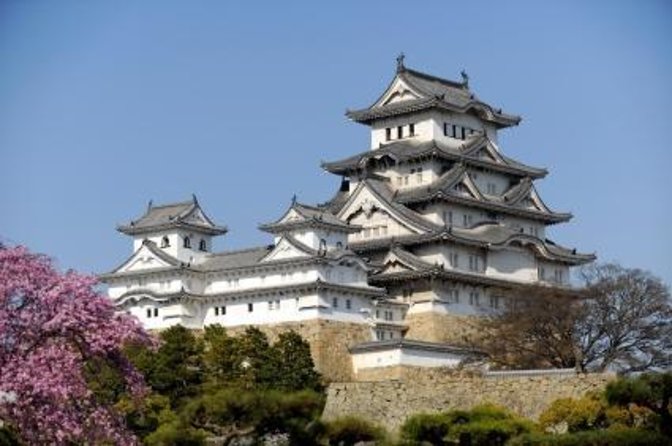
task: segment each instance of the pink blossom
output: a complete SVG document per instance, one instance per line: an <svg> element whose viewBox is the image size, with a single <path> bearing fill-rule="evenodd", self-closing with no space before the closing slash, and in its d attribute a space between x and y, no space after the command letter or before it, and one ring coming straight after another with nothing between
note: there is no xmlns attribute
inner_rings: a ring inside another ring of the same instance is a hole
<svg viewBox="0 0 672 446"><path fill-rule="evenodd" d="M13 425L27 444L112 443L122 445L137 444L137 440L126 428L122 417L113 410L95 401L84 377L84 362L96 358L103 358L124 372L127 390L131 395L141 396L145 389L142 377L123 355L121 348L127 341L151 343L150 337L132 317L117 313L111 302L95 290L96 279L72 272L62 274L56 271L48 257L31 253L24 247L0 248L0 395L12 395L0 401L0 419Z"/></svg>

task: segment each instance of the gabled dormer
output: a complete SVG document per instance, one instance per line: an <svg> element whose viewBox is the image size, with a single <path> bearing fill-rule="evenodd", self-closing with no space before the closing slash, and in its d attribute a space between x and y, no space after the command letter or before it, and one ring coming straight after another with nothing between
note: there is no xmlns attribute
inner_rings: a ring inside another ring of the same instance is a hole
<svg viewBox="0 0 672 446"><path fill-rule="evenodd" d="M371 149L377 149L395 141L406 140L422 141L439 140L449 144L459 145L472 136L485 135L496 142L498 129L519 124L521 117L507 114L478 99L469 88L468 77L463 70L460 82L434 76L408 68L404 64L403 54L397 58L397 69L394 77L382 95L370 106L364 109L347 111L346 115L354 121L371 126Z"/></svg>
<svg viewBox="0 0 672 446"><path fill-rule="evenodd" d="M199 263L212 249L212 238L227 233L227 227L216 225L203 211L195 195L188 201L155 206L150 200L146 211L142 216L126 225L117 226L118 231L134 238L134 252L141 248L144 240L148 240L152 242L162 251L183 262L192 264Z"/></svg>
<svg viewBox="0 0 672 446"><path fill-rule="evenodd" d="M347 245L347 235L361 230L359 226L351 225L341 220L329 212L323 209L299 203L294 197L290 206L281 218L272 223L260 225L259 228L274 235L276 245L282 240L283 236L287 235L313 250L320 251L342 249Z"/></svg>

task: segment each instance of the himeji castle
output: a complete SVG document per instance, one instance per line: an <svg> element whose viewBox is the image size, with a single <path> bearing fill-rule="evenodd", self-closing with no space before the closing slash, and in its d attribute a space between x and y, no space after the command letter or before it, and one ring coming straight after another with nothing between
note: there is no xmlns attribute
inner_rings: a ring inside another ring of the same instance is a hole
<svg viewBox="0 0 672 446"><path fill-rule="evenodd" d="M149 329L161 329L178 324L198 330L209 324L220 324L234 332L254 324L272 336L286 329L294 329L308 339L318 369L329 379L351 379L363 370L396 366L453 367L475 354L459 344L480 314L500 310L517 291L533 285L569 288L570 267L593 261L596 256L561 246L546 237L547 226L570 221L572 214L552 210L544 202L533 184L548 172L505 156L498 143L498 130L518 125L522 119L481 101L469 88L468 77L463 71L461 81L447 80L405 67L403 55L397 59L396 74L382 94L370 107L345 113L353 121L371 127L370 149L341 160L323 163L323 169L342 178L340 189L325 204L307 205L293 199L283 216L259 228L269 234L269 245L237 251L212 252L212 237L225 235L228 230L210 219L196 198L183 202L149 206L143 215L117 229L133 239L133 254L114 270L101 276L119 310L132 313Z"/></svg>

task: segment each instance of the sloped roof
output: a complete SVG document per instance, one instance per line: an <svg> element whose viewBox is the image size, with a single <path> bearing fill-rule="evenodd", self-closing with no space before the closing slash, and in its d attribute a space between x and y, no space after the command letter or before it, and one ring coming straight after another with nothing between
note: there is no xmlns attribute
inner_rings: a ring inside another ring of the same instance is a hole
<svg viewBox="0 0 672 446"><path fill-rule="evenodd" d="M540 210L534 210L519 206L520 202L532 192L537 196L530 177L524 177L501 196L487 196L481 193L476 186L471 183L467 170L462 163L457 163L449 170L443 173L436 181L425 187L415 187L398 191L394 197L395 201L405 204L414 204L421 203L434 199L442 199L488 210L530 218L550 223L569 221L572 217L572 213L559 213L551 211L539 198ZM474 192L475 197L468 197L455 191L454 187L462 181L468 181L473 186L470 190Z"/></svg>
<svg viewBox="0 0 672 446"><path fill-rule="evenodd" d="M118 225L117 230L128 235L134 235L158 231L175 228L184 228L212 235L219 235L227 232L227 227L216 225L202 210L195 196L193 196L192 200L155 206L150 202L146 211L142 216L126 225Z"/></svg>
<svg viewBox="0 0 672 446"><path fill-rule="evenodd" d="M289 209L285 212L281 218L272 223L264 224L259 226L260 229L274 234L287 232L307 227L319 227L331 230L346 232L358 232L361 228L350 224L341 220L324 208L311 206L293 201ZM284 218L293 210L301 218L289 221Z"/></svg>
<svg viewBox="0 0 672 446"><path fill-rule="evenodd" d="M456 82L411 69L401 65L398 69L395 77L386 90L386 93L398 78L421 96L415 99L410 99L386 105L379 105L378 101L368 108L346 112L347 116L354 121L362 123L369 123L378 119L405 114L432 108L436 108L459 112L475 112L484 120L491 122L500 127L506 127L519 124L521 117L504 113L500 109L496 109L486 103L479 100L469 89L467 84L463 82Z"/></svg>
<svg viewBox="0 0 672 446"><path fill-rule="evenodd" d="M522 177L543 178L547 173L546 169L529 166L500 154L499 162L484 159L477 156L478 150L493 142L483 135L475 135L467 140L463 145L456 149L434 140L421 142L411 140L397 141L383 145L379 148L372 150L368 150L344 159L331 162L325 162L321 164L322 168L332 173L340 175L347 175L353 172L365 170L384 159L390 159L397 163L412 161L424 158L436 158L456 162L463 162L468 165L485 168Z"/></svg>
<svg viewBox="0 0 672 446"><path fill-rule="evenodd" d="M511 244L530 245L542 257L552 260L575 265L583 264L595 260L595 254L578 253L575 249L570 249L559 245L548 239L543 240L533 236L519 232L507 226L494 222L486 222L478 224L471 228L464 228L446 227L430 233L410 235L351 243L351 247L355 252L362 253L374 251L391 250L395 245L400 247L413 246L441 241L446 241L463 245L491 249L503 249Z"/></svg>

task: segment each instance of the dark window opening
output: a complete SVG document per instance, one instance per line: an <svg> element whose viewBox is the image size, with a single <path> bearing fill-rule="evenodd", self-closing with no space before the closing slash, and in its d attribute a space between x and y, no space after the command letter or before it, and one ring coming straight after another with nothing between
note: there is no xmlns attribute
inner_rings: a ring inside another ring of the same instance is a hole
<svg viewBox="0 0 672 446"><path fill-rule="evenodd" d="M391 128L386 128L386 141L390 141L391 139Z"/></svg>
<svg viewBox="0 0 672 446"><path fill-rule="evenodd" d="M203 239L201 239L199 243L199 250L202 251L207 251L207 244L205 240Z"/></svg>
<svg viewBox="0 0 672 446"><path fill-rule="evenodd" d="M350 299L346 299L346 309L350 310L352 306L351 300Z"/></svg>
<svg viewBox="0 0 672 446"><path fill-rule="evenodd" d="M397 129L397 137L398 139L402 139L403 137L403 126L398 126Z"/></svg>
<svg viewBox="0 0 672 446"><path fill-rule="evenodd" d="M147 315L147 318L151 318L152 314L152 310L151 309L147 309L146 311Z"/></svg>
<svg viewBox="0 0 672 446"><path fill-rule="evenodd" d="M463 141L466 137L465 132L466 129L463 127L461 127L461 138Z"/></svg>
<svg viewBox="0 0 672 446"><path fill-rule="evenodd" d="M248 312L253 312L253 305L252 303L248 303Z"/></svg>
<svg viewBox="0 0 672 446"><path fill-rule="evenodd" d="M412 123L410 124L409 125L409 132L410 136L415 136L415 125L416 124Z"/></svg>
<svg viewBox="0 0 672 446"><path fill-rule="evenodd" d="M154 309L153 313L154 317L158 317L158 308L154 308Z"/></svg>
<svg viewBox="0 0 672 446"><path fill-rule="evenodd" d="M456 125L452 125L452 136L453 138L457 138L457 127Z"/></svg>
<svg viewBox="0 0 672 446"><path fill-rule="evenodd" d="M448 136L448 123L446 123L444 122L443 128L443 132L444 136Z"/></svg>
<svg viewBox="0 0 672 446"><path fill-rule="evenodd" d="M169 247L170 245L169 238L166 236L165 235L162 239L161 246L163 248Z"/></svg>
<svg viewBox="0 0 672 446"><path fill-rule="evenodd" d="M191 248L191 244L190 239L188 236L185 236L183 240L183 247L186 248Z"/></svg>

